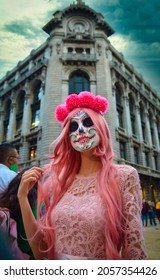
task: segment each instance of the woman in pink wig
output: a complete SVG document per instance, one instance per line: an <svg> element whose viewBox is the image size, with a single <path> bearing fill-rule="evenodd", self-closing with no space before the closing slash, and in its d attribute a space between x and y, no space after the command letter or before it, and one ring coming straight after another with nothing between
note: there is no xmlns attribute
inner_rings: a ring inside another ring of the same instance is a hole
<svg viewBox="0 0 160 280"><path fill-rule="evenodd" d="M62 131L59 137L52 143L53 155L49 156L50 160L49 164L42 168L34 167L23 175L18 195L27 236L36 259L79 259L101 260L106 259L110 260L127 259L146 259L146 254L141 217L141 208L142 204L141 189L137 172L133 167L126 165L117 165L113 164L114 157L109 129L103 114L107 112L108 108L108 102L103 96L96 96L89 92L82 92L78 95L72 94L67 97L65 103L60 105L56 108L55 115L56 119L62 124ZM29 205L27 196L29 191L37 181L39 186L38 191L39 210L43 201L45 204L46 211L43 217L38 213L38 219L36 222Z"/></svg>

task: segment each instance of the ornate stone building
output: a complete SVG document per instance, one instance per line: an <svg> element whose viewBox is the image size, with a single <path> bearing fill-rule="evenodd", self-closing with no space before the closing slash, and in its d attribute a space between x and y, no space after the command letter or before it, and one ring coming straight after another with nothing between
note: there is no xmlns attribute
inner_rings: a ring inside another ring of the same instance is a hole
<svg viewBox="0 0 160 280"><path fill-rule="evenodd" d="M114 32L111 26L105 21L103 16L86 5L81 0L62 10L54 13L52 18L43 28L44 32L48 33L48 39L39 47L31 52L24 60L19 62L13 70L8 72L0 82L0 142L13 142L19 151L21 167L32 164L41 165L45 163L49 145L59 134L60 130L60 126L56 121L54 117L54 111L56 106L63 101L68 94L75 92L77 93L83 90L89 90L94 93L103 95L108 99L110 104L109 111L106 118L111 130L116 163L123 163L130 164L138 170L140 176L144 197L154 199L160 196L160 97L149 85L111 44L109 38Z"/></svg>

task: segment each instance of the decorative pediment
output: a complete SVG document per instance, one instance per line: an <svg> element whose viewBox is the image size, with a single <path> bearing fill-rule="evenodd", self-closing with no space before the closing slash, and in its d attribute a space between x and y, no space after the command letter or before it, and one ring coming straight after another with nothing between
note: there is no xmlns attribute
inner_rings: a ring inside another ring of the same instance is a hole
<svg viewBox="0 0 160 280"><path fill-rule="evenodd" d="M56 11L53 15L53 17L43 28L44 31L49 34L57 27L63 27L63 19L70 16L73 17L77 16L80 18L84 17L89 19L90 17L95 23L95 28L100 29L101 29L106 33L107 37L108 37L114 33L114 31L110 26L104 19L103 15L100 13L98 13L92 9L83 2L81 1L76 1L78 2L72 4L66 8L60 11ZM89 36L91 35L87 32L89 31L82 21L78 20L79 21L70 27L72 28L73 26L78 37L81 37L84 30L86 32L85 36Z"/></svg>

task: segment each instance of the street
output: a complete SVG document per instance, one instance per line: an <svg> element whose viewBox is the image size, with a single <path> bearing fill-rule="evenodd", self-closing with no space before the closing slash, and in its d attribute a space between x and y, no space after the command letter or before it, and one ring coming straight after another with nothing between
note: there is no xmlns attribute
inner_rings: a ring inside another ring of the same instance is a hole
<svg viewBox="0 0 160 280"><path fill-rule="evenodd" d="M158 222L157 221L157 226L150 226L144 227L144 233L146 245L148 257L149 260L160 260L160 223Z"/></svg>

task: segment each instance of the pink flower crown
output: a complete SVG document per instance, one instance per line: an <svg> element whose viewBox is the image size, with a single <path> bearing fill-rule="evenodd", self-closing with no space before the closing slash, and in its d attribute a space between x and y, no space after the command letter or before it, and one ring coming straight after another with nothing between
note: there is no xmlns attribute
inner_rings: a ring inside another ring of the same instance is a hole
<svg viewBox="0 0 160 280"><path fill-rule="evenodd" d="M88 108L93 110L101 114L107 112L109 105L107 99L99 95L97 96L90 92L84 91L77 94L70 94L66 99L65 104L61 104L56 107L55 112L55 116L56 120L62 123L70 112L75 109L78 108Z"/></svg>

